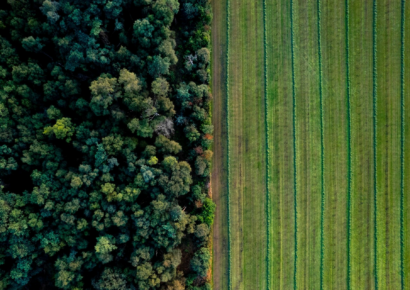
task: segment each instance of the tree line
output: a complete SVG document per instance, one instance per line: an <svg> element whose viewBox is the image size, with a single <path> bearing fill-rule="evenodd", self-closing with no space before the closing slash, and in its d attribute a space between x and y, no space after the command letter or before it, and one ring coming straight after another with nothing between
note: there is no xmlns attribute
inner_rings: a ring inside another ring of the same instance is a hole
<svg viewBox="0 0 410 290"><path fill-rule="evenodd" d="M191 289L200 290L211 289L207 276L210 265L209 236L216 206L208 196L213 129L210 112L210 25L212 17L210 3L205 0L9 0L0 2L0 289Z"/></svg>

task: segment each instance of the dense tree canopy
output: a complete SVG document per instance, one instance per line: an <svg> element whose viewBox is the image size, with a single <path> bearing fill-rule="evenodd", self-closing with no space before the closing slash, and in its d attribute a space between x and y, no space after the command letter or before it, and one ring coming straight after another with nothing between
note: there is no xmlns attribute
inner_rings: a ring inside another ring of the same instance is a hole
<svg viewBox="0 0 410 290"><path fill-rule="evenodd" d="M211 289L205 278L210 264L210 254L207 245L215 207L211 199L207 197L213 128L210 117L209 50L211 12L208 0L8 0L0 2L0 289Z"/></svg>

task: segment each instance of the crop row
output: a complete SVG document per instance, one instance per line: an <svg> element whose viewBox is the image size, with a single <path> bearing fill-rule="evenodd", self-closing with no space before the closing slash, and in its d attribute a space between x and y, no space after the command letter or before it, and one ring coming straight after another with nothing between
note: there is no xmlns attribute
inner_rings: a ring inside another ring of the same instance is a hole
<svg viewBox="0 0 410 290"><path fill-rule="evenodd" d="M349 0L346 0L345 20L346 48L346 95L347 117L347 180L347 289L350 290L351 288L351 261L350 257L351 231L351 186L352 182L351 171L351 120L350 97L350 81L349 58Z"/></svg>
<svg viewBox="0 0 410 290"><path fill-rule="evenodd" d="M321 0L318 0L317 5L317 23L318 45L318 54L319 76L319 87L320 109L320 116L321 152L321 200L321 205L320 228L320 289L323 290L323 278L324 256L324 219L325 197L324 170L324 125L323 117L324 119L323 108L323 104L322 81L322 64L321 41Z"/></svg>
<svg viewBox="0 0 410 290"><path fill-rule="evenodd" d="M293 4L293 0L290 0L290 12L291 34L291 48L292 82L292 90L293 122L293 152L294 190L294 242L295 243L294 250L294 278L293 276L294 284L294 289L297 289L297 258L298 253L297 230L298 229L297 224L297 165L296 160L297 162L296 129L296 106L295 83L295 68L294 45L294 26L293 22L294 13Z"/></svg>
<svg viewBox="0 0 410 290"><path fill-rule="evenodd" d="M227 31L226 32L226 113L227 147L227 212L228 234L228 270L227 268L228 276L228 290L231 290L232 285L231 284L231 231L230 208L230 148L230 124L229 111L230 105L229 82L229 59L230 37L230 0L227 0L226 13Z"/></svg>
<svg viewBox="0 0 410 290"><path fill-rule="evenodd" d="M401 95L400 99L401 113L401 145L400 154L401 164L400 197L400 268L401 284L401 288L404 289L404 269L403 265L404 245L404 211L403 207L404 203L404 148L405 135L404 137L405 129L405 123L404 119L405 115L404 100L404 63L404 54L405 34L404 30L405 20L405 0L402 0L401 3Z"/></svg>
<svg viewBox="0 0 410 290"><path fill-rule="evenodd" d="M270 277L270 222L271 216L270 193L269 186L271 178L270 169L270 150L269 145L270 137L270 133L268 113L268 94L267 89L268 83L267 66L268 68L267 45L267 40L266 7L266 0L263 0L263 12L264 50L264 91L265 113L265 119L266 145L265 143L266 149L266 212L267 222L266 226L267 230L267 248L266 265L267 263L266 272L267 279L266 281L267 285L265 289L270 290L270 284L271 286Z"/></svg>
<svg viewBox="0 0 410 290"><path fill-rule="evenodd" d="M374 181L374 215L374 258L375 290L379 289L378 288L378 284L377 249L378 242L377 213L377 193L378 195L377 186L377 0L374 0L373 5L373 143Z"/></svg>

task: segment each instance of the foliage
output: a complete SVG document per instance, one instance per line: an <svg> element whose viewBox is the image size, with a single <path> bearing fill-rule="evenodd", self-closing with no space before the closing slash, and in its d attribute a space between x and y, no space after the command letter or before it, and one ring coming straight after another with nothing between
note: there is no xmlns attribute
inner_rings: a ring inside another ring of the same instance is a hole
<svg viewBox="0 0 410 290"><path fill-rule="evenodd" d="M203 222L209 226L210 228L213 224L213 220L214 221L216 207L215 203L208 197L204 200L202 208L202 212L199 216L199 221Z"/></svg>
<svg viewBox="0 0 410 290"><path fill-rule="evenodd" d="M152 289L165 288L184 289L187 275L200 276L208 269L210 256L201 247L208 239L215 207L211 199L205 198L211 158L212 128L210 117L209 63L210 59L209 45L211 13L209 1L177 0L116 0L64 1L37 0L33 1L4 1L0 6L0 289L41 289ZM194 240L198 242L194 249L192 268L180 273L176 269L181 265L183 240ZM197 55L190 72L184 63L188 55ZM196 200L203 202L202 209L195 206ZM206 284L197 286L207 289Z"/></svg>
<svg viewBox="0 0 410 290"><path fill-rule="evenodd" d="M199 277L205 277L207 273L207 271L210 265L210 259L211 255L208 248L202 248L196 252L192 260L191 261L191 268L197 273Z"/></svg>

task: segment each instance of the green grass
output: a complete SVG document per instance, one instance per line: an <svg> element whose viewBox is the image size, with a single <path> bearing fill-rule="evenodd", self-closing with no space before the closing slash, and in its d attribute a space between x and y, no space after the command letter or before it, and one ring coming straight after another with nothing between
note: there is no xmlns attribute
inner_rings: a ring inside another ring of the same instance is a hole
<svg viewBox="0 0 410 290"><path fill-rule="evenodd" d="M402 16L410 17L410 12L403 8L404 0L333 1L329 0L230 0L230 9L213 10L218 20L223 12L229 32L229 50L223 45L225 56L215 68L225 87L213 95L224 109L214 109L215 126L220 126L214 140L223 147L216 155L220 176L212 177L225 199L219 198L217 217L222 238L217 240L218 248L227 250L223 262L213 261L219 266L217 289L403 289L409 284L410 252L410 216L407 211L410 201L407 195L410 167L406 147L410 146L409 117L405 110L410 101L410 96L404 85L410 78L405 72L410 63L404 56L409 54L402 27L410 28ZM227 5L213 4L226 9ZM226 128L218 125L222 120Z"/></svg>
<svg viewBox="0 0 410 290"><path fill-rule="evenodd" d="M320 289L320 227L321 205L321 146L319 81L317 29L317 5L315 1L305 1L297 0L294 6L294 72L295 130L296 152L295 156L297 188L296 192L297 208L297 264L296 283L297 289Z"/></svg>
<svg viewBox="0 0 410 290"><path fill-rule="evenodd" d="M401 25L400 29L401 31L401 55L400 64L401 68L400 81L400 106L401 124L400 128L401 132L400 134L401 138L400 143L400 169L401 173L400 180L400 267L401 289L405 289L404 278L404 186L405 182L404 178L405 160L405 146L404 148L405 140L405 107L404 90L405 82L404 84L405 70L404 64L405 50L405 0L401 0Z"/></svg>
<svg viewBox="0 0 410 290"><path fill-rule="evenodd" d="M271 289L294 289L294 263L294 198L293 193L294 189L293 176L293 155L292 80L291 72L290 23L290 2L285 0L279 1L267 1L267 55L269 62L267 70L267 93L269 105L268 116L268 122L271 129L269 144L271 155L270 169L271 175L270 183L271 211L270 243L271 247L270 256Z"/></svg>
<svg viewBox="0 0 410 290"><path fill-rule="evenodd" d="M400 274L400 149L400 125L401 121L400 110L400 84L401 34L400 30L401 22L401 1L393 1L384 0L378 1L377 26L377 132L377 186L378 190L377 203L377 240L378 244L377 251L378 285L380 289L401 289Z"/></svg>
<svg viewBox="0 0 410 290"><path fill-rule="evenodd" d="M323 72L324 126L324 146L326 150L324 154L324 165L326 169L324 176L326 187L325 197L326 201L324 215L324 268L323 289L346 289L347 275L346 243L347 233L346 197L347 191L347 148L346 89L346 76L345 33L345 3L341 1L336 2L328 0L322 0L322 31L321 35L323 45L322 52Z"/></svg>
<svg viewBox="0 0 410 290"><path fill-rule="evenodd" d="M373 185L373 125L373 68L373 4L372 0L350 1L349 43L350 51L350 85L351 91L350 95L351 115L351 173L351 249L350 254L351 268L351 289L374 289L374 265L373 249L374 237L373 200L374 196Z"/></svg>
<svg viewBox="0 0 410 290"><path fill-rule="evenodd" d="M262 289L266 287L266 203L265 162L266 146L264 142L265 136L264 115L265 115L263 86L264 82L263 58L258 56L263 55L263 42L258 41L263 38L263 1L247 1L231 0L229 64L229 124L230 178L231 224L231 281L233 289Z"/></svg>

